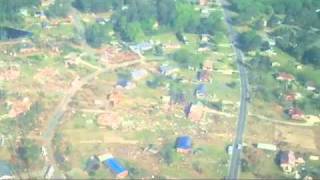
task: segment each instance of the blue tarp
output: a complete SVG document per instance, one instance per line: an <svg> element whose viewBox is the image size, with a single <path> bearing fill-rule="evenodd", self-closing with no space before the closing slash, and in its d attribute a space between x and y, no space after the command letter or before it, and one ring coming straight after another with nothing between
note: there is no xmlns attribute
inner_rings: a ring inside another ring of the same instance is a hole
<svg viewBox="0 0 320 180"><path fill-rule="evenodd" d="M185 149L190 149L192 146L192 141L191 137L187 136L181 136L177 138L176 143L176 148Z"/></svg>
<svg viewBox="0 0 320 180"><path fill-rule="evenodd" d="M110 158L108 159L104 161L103 160L103 164L107 167L111 169L111 171L117 174L123 173L123 172L127 171L117 160L113 158Z"/></svg>

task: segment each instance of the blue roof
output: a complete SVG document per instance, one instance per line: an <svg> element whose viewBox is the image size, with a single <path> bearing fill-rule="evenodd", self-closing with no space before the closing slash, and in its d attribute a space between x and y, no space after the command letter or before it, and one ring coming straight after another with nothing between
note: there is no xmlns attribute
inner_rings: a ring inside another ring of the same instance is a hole
<svg viewBox="0 0 320 180"><path fill-rule="evenodd" d="M185 149L190 149L192 146L192 140L190 136L181 136L177 138L176 143L176 148Z"/></svg>
<svg viewBox="0 0 320 180"><path fill-rule="evenodd" d="M124 173L122 172L128 171L114 158L110 158L108 159L104 161L103 160L103 164L107 167L111 169L111 171L117 174Z"/></svg>
<svg viewBox="0 0 320 180"><path fill-rule="evenodd" d="M126 87L129 83L130 81L126 79L119 79L117 83L117 85L119 85L123 87Z"/></svg>
<svg viewBox="0 0 320 180"><path fill-rule="evenodd" d="M202 94L203 93L204 95L207 91L207 89L205 85L206 84L202 84L198 85L197 89L197 93L201 93Z"/></svg>

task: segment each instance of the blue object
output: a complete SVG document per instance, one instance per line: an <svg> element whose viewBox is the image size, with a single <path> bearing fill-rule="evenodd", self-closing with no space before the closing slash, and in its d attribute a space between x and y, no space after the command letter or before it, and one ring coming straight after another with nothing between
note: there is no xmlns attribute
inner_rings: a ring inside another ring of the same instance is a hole
<svg viewBox="0 0 320 180"><path fill-rule="evenodd" d="M107 167L111 169L111 171L115 173L115 174L119 174L127 171L117 160L113 158L110 158L108 159L104 161L103 160L103 164Z"/></svg>
<svg viewBox="0 0 320 180"><path fill-rule="evenodd" d="M128 86L130 81L126 79L119 79L121 80L117 80L119 81L116 83L122 87L124 87Z"/></svg>
<svg viewBox="0 0 320 180"><path fill-rule="evenodd" d="M207 89L205 85L206 84L200 84L197 88L196 93L201 95L205 95L207 93Z"/></svg>
<svg viewBox="0 0 320 180"><path fill-rule="evenodd" d="M177 138L176 143L176 148L180 149L184 149L187 150L192 148L192 141L191 137L187 136L181 136Z"/></svg>

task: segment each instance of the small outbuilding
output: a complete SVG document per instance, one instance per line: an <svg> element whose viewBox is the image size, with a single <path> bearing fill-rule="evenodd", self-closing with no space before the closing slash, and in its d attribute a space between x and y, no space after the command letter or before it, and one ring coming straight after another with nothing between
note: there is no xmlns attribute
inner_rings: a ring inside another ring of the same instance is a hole
<svg viewBox="0 0 320 180"><path fill-rule="evenodd" d="M177 152L182 153L190 153L192 149L192 140L190 136L181 136L177 138L176 143L176 148Z"/></svg>
<svg viewBox="0 0 320 180"><path fill-rule="evenodd" d="M111 154L107 154L99 157L101 162L115 174L117 178L124 178L128 176L128 171L125 167L121 165L119 161L114 158ZM104 157L103 158L103 159L100 158Z"/></svg>

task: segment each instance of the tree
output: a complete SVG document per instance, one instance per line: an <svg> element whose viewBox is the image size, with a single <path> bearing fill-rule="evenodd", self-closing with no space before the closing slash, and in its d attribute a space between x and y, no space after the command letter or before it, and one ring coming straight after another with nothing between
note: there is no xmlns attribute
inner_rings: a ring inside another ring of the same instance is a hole
<svg viewBox="0 0 320 180"><path fill-rule="evenodd" d="M158 0L156 1L157 11L157 18L160 24L162 25L169 26L173 26L175 20L176 14L176 5L175 1L169 0Z"/></svg>
<svg viewBox="0 0 320 180"><path fill-rule="evenodd" d="M260 48L262 42L262 38L254 31L248 31L250 32L245 32L240 34L238 38L238 41L240 48L246 51L248 51L258 49Z"/></svg>
<svg viewBox="0 0 320 180"><path fill-rule="evenodd" d="M52 18L59 17L66 17L68 14L71 8L71 2L68 0L55 0L54 4L51 5L46 12L46 13L48 17L54 17Z"/></svg>
<svg viewBox="0 0 320 180"><path fill-rule="evenodd" d="M40 146L33 141L29 139L22 139L21 141L21 145L18 147L17 152L19 158L24 161L27 165L28 166L32 163L38 162L41 154L41 150Z"/></svg>
<svg viewBox="0 0 320 180"><path fill-rule="evenodd" d="M307 64L312 64L318 67L320 67L320 48L318 47L313 47L309 49L305 52L304 51L303 58L303 62Z"/></svg>
<svg viewBox="0 0 320 180"><path fill-rule="evenodd" d="M204 59L203 56L195 54L190 51L186 49L180 49L173 54L173 58L181 67L186 68L190 67L190 66L195 68L198 67L199 67L203 60Z"/></svg>
<svg viewBox="0 0 320 180"><path fill-rule="evenodd" d="M129 41L133 41L135 42L143 38L144 37L144 33L139 22L133 22L128 24L126 30L125 29L125 34Z"/></svg>
<svg viewBox="0 0 320 180"><path fill-rule="evenodd" d="M38 103L40 102L35 102L30 108L30 110L23 115L19 116L17 120L18 125L22 131L25 136L29 131L31 131L37 122L37 120L39 115L43 110L42 104Z"/></svg>
<svg viewBox="0 0 320 180"><path fill-rule="evenodd" d="M222 19L223 16L221 12L214 12L210 14L208 18L205 18L201 19L199 27L199 33L205 34L209 34L213 35L217 32L219 31L220 32L224 31L225 28L224 27Z"/></svg>
<svg viewBox="0 0 320 180"><path fill-rule="evenodd" d="M7 22L12 22L17 23L21 21L22 19L18 13L21 8L30 8L36 6L36 7L40 5L41 4L40 0L0 0L0 23Z"/></svg>
<svg viewBox="0 0 320 180"><path fill-rule="evenodd" d="M93 0L87 1L89 0L75 0L72 4L75 8L83 12L91 12L95 13L106 12L112 9L114 7L112 6L118 7L119 4L123 2L123 0ZM120 2L117 2L118 1Z"/></svg>
<svg viewBox="0 0 320 180"><path fill-rule="evenodd" d="M190 4L179 1L178 1L176 5L176 14L174 26L177 31L185 31L192 32L196 31L196 29L200 20L200 16L199 12L195 11L192 5Z"/></svg>
<svg viewBox="0 0 320 180"><path fill-rule="evenodd" d="M95 48L99 48L103 43L110 40L111 38L108 34L108 30L111 30L111 27L107 25L101 25L96 23L91 25L90 25L86 27L85 31L85 35L86 41L89 45Z"/></svg>

